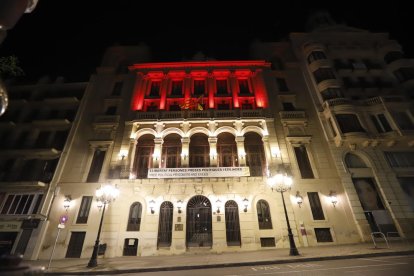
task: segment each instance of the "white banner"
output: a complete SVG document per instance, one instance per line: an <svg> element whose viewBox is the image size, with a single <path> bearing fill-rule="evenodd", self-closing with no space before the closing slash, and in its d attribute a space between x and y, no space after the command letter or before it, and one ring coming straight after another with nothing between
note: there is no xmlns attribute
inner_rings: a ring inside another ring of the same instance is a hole
<svg viewBox="0 0 414 276"><path fill-rule="evenodd" d="M204 168L150 168L148 171L148 178L181 178L204 177L233 177L250 176L249 167L206 167Z"/></svg>

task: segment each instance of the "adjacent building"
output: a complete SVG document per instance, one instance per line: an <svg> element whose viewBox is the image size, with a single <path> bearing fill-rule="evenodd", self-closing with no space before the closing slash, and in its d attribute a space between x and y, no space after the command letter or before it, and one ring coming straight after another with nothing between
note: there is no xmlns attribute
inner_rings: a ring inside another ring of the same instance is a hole
<svg viewBox="0 0 414 276"><path fill-rule="evenodd" d="M321 13L310 20L311 31L304 33L292 33L288 42L254 42L250 57L234 61L200 60L152 63L146 46L109 48L95 74L91 76L74 123L68 125L69 137L62 152L55 152L60 157L55 175L48 187L49 197L41 198L41 206L48 211L38 242L38 252L24 257L46 259L50 257L59 231L54 258L87 258L91 256L102 212L95 198L95 190L105 184L118 186L120 196L106 208L100 240L106 250L99 250L105 257L183 254L187 252L221 252L289 248L289 242L282 196L285 198L287 214L299 252L301 247L370 242L372 232L381 232L388 238L413 238L414 232L414 127L413 96L414 62L404 57L401 46L383 33L375 33L335 24L327 14ZM279 173L293 177L292 189L282 194L276 191L268 183ZM12 209L13 203L6 200L11 192L5 192L0 217L14 218L13 214L4 212ZM58 227L63 217L68 218L63 229Z"/></svg>

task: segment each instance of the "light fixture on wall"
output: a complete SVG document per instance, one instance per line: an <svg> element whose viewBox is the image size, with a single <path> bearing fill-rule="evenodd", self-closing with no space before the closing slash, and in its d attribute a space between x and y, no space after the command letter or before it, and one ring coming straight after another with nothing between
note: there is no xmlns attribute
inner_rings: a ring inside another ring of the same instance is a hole
<svg viewBox="0 0 414 276"><path fill-rule="evenodd" d="M246 153L245 152L241 152L239 155L239 156L241 160L245 159L246 155Z"/></svg>
<svg viewBox="0 0 414 276"><path fill-rule="evenodd" d="M247 212L247 208L249 204L249 200L246 198L244 198L243 201L244 208L243 211L246 212Z"/></svg>
<svg viewBox="0 0 414 276"><path fill-rule="evenodd" d="M186 160L188 156L188 154L186 153L181 153L181 155L184 161L185 160Z"/></svg>
<svg viewBox="0 0 414 276"><path fill-rule="evenodd" d="M222 200L218 199L216 201L217 211L215 212L220 213L221 201Z"/></svg>
<svg viewBox="0 0 414 276"><path fill-rule="evenodd" d="M128 153L128 151L126 150L120 150L119 154L118 155L121 161L125 159L127 157Z"/></svg>
<svg viewBox="0 0 414 276"><path fill-rule="evenodd" d="M273 158L279 158L280 156L280 152L279 148L275 147L272 147L271 150L271 154Z"/></svg>
<svg viewBox="0 0 414 276"><path fill-rule="evenodd" d="M152 200L150 202L149 200L149 205L151 212L151 214L154 214L155 212L154 207L155 209L155 202L156 201Z"/></svg>
<svg viewBox="0 0 414 276"><path fill-rule="evenodd" d="M71 204L71 202L72 200L70 195L66 195L64 201L63 206L65 209L67 211Z"/></svg>
<svg viewBox="0 0 414 276"><path fill-rule="evenodd" d="M160 157L159 153L153 153L152 155L156 162L157 160L158 162L159 157Z"/></svg>
<svg viewBox="0 0 414 276"><path fill-rule="evenodd" d="M301 207L302 202L303 204L303 198L300 194L298 190L295 197L296 201L296 202L299 206L300 209Z"/></svg>
<svg viewBox="0 0 414 276"><path fill-rule="evenodd" d="M338 203L337 195L335 191L330 191L329 198L330 196L330 200L334 207L336 207L337 201Z"/></svg>
<svg viewBox="0 0 414 276"><path fill-rule="evenodd" d="M177 205L178 213L182 213L182 210L181 210L183 202L182 200L178 200L177 203Z"/></svg>

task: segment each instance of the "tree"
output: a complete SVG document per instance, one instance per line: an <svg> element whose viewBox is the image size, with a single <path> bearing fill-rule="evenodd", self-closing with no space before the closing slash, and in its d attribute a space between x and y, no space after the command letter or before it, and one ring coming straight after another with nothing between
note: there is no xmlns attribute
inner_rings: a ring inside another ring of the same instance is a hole
<svg viewBox="0 0 414 276"><path fill-rule="evenodd" d="M24 75L24 71L22 69L19 65L19 61L17 57L15 56L7 56L5 57L0 57L0 76L4 79L11 77L23 76Z"/></svg>

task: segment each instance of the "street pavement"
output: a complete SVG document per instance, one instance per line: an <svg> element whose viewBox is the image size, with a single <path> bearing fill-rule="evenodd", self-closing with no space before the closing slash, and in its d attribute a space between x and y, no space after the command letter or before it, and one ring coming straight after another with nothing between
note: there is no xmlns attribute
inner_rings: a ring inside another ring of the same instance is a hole
<svg viewBox="0 0 414 276"><path fill-rule="evenodd" d="M302 247L298 248L300 256L289 256L289 248L274 249L270 249L255 251L220 253L202 253L190 252L185 254L168 256L134 256L110 258L98 257L98 266L93 268L87 268L89 259L65 259L53 260L50 267L47 269L49 260L28 261L23 261L22 265L34 267L45 266L44 273L48 275L102 275L141 272L185 270L194 269L239 266L267 265L310 261L331 260L382 256L405 255L414 255L414 241L400 240L390 242L389 247L384 243L378 243L376 248L373 243L365 243L342 245L322 245L315 247Z"/></svg>

